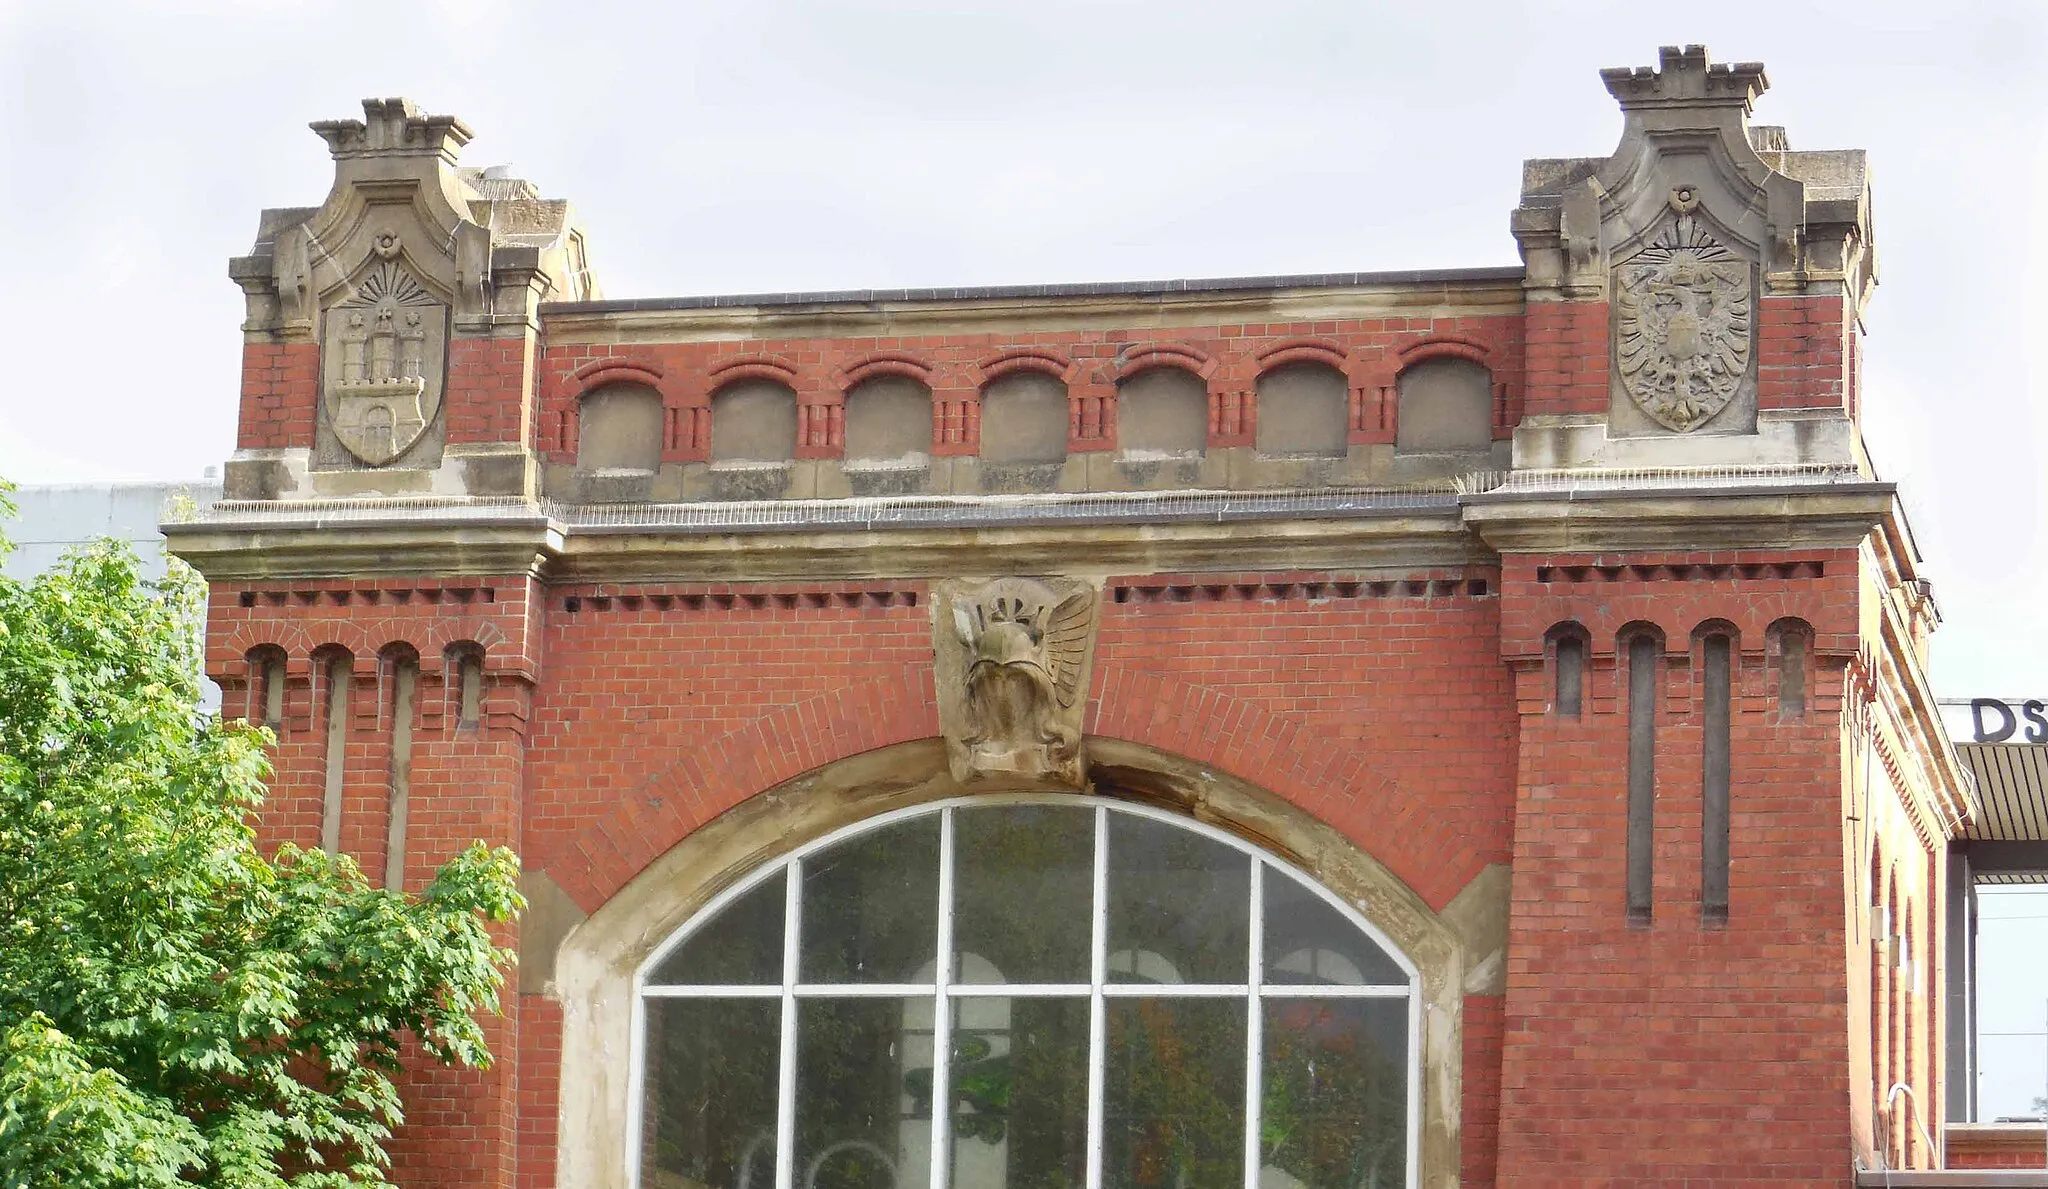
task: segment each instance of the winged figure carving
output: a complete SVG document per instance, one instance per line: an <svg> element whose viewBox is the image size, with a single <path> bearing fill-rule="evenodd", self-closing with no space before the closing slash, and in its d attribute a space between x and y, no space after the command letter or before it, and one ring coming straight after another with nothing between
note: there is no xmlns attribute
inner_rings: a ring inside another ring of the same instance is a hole
<svg viewBox="0 0 2048 1189"><path fill-rule="evenodd" d="M1055 774L1073 767L1080 751L1079 713L1095 611L1095 591L1084 585L1063 593L1033 579L1001 578L957 598L953 605L953 631L964 651L962 720L959 741L965 750L966 774L998 772L1032 775Z"/></svg>

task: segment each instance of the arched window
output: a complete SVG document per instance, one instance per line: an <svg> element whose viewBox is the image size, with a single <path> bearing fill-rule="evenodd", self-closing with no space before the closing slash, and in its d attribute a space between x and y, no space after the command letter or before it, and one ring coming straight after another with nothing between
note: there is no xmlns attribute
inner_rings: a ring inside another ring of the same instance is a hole
<svg viewBox="0 0 2048 1189"><path fill-rule="evenodd" d="M616 472L651 473L659 467L662 442L662 396L653 388L639 384L618 384L605 386L583 397L578 407L577 470L585 472Z"/></svg>
<svg viewBox="0 0 2048 1189"><path fill-rule="evenodd" d="M845 458L848 469L916 471L929 467L933 435L933 410L930 389L912 376L880 375L855 385L845 396Z"/></svg>
<svg viewBox="0 0 2048 1189"><path fill-rule="evenodd" d="M1126 458L1140 460L1200 457L1206 449L1208 424L1208 398L1205 380L1179 367L1149 367L1124 380L1118 387L1117 427L1120 449Z"/></svg>
<svg viewBox="0 0 2048 1189"><path fill-rule="evenodd" d="M991 382L984 389L981 396L980 455L985 462L999 464L1041 464L1062 462L1066 457L1069 432L1069 407L1067 387L1059 378L1037 371L1015 370Z"/></svg>
<svg viewBox="0 0 2048 1189"><path fill-rule="evenodd" d="M1454 356L1426 360L1404 370L1397 380L1396 444L1398 452L1433 453L1487 452L1492 444L1492 377L1486 366Z"/></svg>
<svg viewBox="0 0 2048 1189"><path fill-rule="evenodd" d="M287 674L287 656L282 648L274 644L264 644L251 649L248 654L249 676L247 721L270 727L273 731L281 731L284 717Z"/></svg>
<svg viewBox="0 0 2048 1189"><path fill-rule="evenodd" d="M1025 1189L1043 1185L1194 1186L1413 1185L1419 1096L1417 971L1360 917L1282 862L1224 833L1151 808L1073 796L965 800L889 813L822 840L735 885L656 951L637 976L634 1084L640 1105L632 1147L641 1184L810 1189Z"/></svg>
<svg viewBox="0 0 2048 1189"><path fill-rule="evenodd" d="M1575 621L1566 621L1553 626L1545 636L1552 655L1553 689L1551 713L1562 718L1576 719L1582 717L1586 672L1590 646L1589 635L1584 627Z"/></svg>
<svg viewBox="0 0 2048 1189"><path fill-rule="evenodd" d="M484 653L480 646L470 641L449 645L445 653L446 678L453 721L458 728L475 727L482 721Z"/></svg>
<svg viewBox="0 0 2048 1189"><path fill-rule="evenodd" d="M1781 721L1794 720L1804 716L1808 702L1813 634L1812 627L1800 618L1784 618L1773 623L1767 631L1767 642L1775 654L1777 703Z"/></svg>
<svg viewBox="0 0 2048 1189"><path fill-rule="evenodd" d="M719 389L712 397L710 458L714 464L769 465L788 463L794 457L797 427L796 394L787 386L771 380L741 380Z"/></svg>
<svg viewBox="0 0 2048 1189"><path fill-rule="evenodd" d="M1261 454L1303 457L1343 457L1348 450L1348 384L1343 374L1329 364L1307 361L1287 364L1268 371L1258 378L1255 448Z"/></svg>

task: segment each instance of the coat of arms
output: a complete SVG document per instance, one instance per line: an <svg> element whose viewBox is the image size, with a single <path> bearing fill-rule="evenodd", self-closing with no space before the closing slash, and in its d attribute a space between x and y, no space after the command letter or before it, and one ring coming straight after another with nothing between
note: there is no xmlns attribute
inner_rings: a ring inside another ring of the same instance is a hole
<svg viewBox="0 0 2048 1189"><path fill-rule="evenodd" d="M1720 413L1749 381L1752 340L1753 283L1750 266L1702 230L1684 206L1665 234L1615 271L1615 356L1618 379L1633 402L1661 426L1682 433L1696 429Z"/></svg>
<svg viewBox="0 0 2048 1189"><path fill-rule="evenodd" d="M965 781L997 774L1081 786L1080 721L1096 607L1096 591L1082 582L1062 582L1059 588L1032 579L1006 578L955 593L951 603L951 636L942 670L942 714L955 778Z"/></svg>
<svg viewBox="0 0 2048 1189"><path fill-rule="evenodd" d="M447 310L396 260L386 260L373 268L344 300L327 310L323 359L323 405L337 439L362 462L378 467L397 459L419 439L439 409L445 365Z"/></svg>

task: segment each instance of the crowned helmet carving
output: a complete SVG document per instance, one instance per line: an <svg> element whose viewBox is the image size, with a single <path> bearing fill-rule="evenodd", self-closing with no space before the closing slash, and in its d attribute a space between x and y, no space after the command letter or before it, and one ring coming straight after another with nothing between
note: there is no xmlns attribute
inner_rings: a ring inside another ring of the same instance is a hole
<svg viewBox="0 0 2048 1189"><path fill-rule="evenodd" d="M1096 590L1072 580L1006 578L952 591L949 623L941 629L942 721L956 778L965 781L1001 776L1079 787L1082 783L1080 756L1080 717L1096 614Z"/></svg>

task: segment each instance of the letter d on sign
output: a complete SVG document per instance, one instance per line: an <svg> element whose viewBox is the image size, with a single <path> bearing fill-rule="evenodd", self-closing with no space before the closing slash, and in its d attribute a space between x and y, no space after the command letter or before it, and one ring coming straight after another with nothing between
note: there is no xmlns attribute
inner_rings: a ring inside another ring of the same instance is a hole
<svg viewBox="0 0 2048 1189"><path fill-rule="evenodd" d="M2005 741L2013 735L2017 727L2017 720L2010 707L1996 699L1977 698L1972 700L1971 705L1975 741L1981 743L1995 743ZM1986 710L1995 711L2002 722L1995 730L1987 728L1984 715Z"/></svg>

